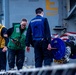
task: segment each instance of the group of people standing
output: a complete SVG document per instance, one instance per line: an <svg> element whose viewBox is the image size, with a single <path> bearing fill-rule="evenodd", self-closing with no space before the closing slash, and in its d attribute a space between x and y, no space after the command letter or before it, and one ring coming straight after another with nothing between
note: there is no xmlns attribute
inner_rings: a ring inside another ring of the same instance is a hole
<svg viewBox="0 0 76 75"><path fill-rule="evenodd" d="M2 25L0 25L0 34L1 32L0 37L0 71L2 70L6 70L6 61L8 60L5 60L8 58L9 69L11 70L12 68L13 70L16 64L18 70L22 69L25 57L25 48L29 53L30 49L30 44L34 47L35 59L35 66L36 68L41 67L42 67L43 62L44 60L44 65L47 66L47 65L51 65L51 63L53 60L51 49L51 37L50 30L47 18L43 17L44 13L42 8L38 8L35 10L36 16L36 17L31 20L27 28L27 19L22 19L20 23L20 24L15 25L11 28L7 29ZM6 51L8 51L8 57L6 58Z"/></svg>

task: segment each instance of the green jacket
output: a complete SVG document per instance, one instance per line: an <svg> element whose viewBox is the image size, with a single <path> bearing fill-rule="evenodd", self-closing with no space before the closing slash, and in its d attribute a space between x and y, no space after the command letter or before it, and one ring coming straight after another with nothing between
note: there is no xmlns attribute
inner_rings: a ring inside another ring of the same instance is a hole
<svg viewBox="0 0 76 75"><path fill-rule="evenodd" d="M9 38L8 48L16 50L21 49L25 50L25 45L26 33L27 29L26 27L21 35L20 29L20 25L19 24L14 26L14 30L11 36L9 37L10 39Z"/></svg>

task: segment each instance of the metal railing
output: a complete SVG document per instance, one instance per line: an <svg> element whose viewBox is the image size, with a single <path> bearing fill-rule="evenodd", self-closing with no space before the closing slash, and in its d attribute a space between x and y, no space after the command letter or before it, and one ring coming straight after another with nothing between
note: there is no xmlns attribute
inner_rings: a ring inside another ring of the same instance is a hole
<svg viewBox="0 0 76 75"><path fill-rule="evenodd" d="M69 63L69 64L55 65L45 67L39 68L33 68L27 69L15 70L11 70L4 72L0 72L0 75L76 75L76 64L74 63Z"/></svg>

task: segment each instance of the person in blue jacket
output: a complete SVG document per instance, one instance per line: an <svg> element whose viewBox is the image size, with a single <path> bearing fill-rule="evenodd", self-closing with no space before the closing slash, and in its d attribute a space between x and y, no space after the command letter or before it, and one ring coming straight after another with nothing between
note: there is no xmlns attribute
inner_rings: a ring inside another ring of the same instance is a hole
<svg viewBox="0 0 76 75"><path fill-rule="evenodd" d="M28 27L26 35L26 50L29 51L30 49L30 44L32 44L34 48L35 58L35 67L37 68L38 67L42 67L43 59L44 61L44 65L46 66L51 65L52 60L53 61L51 49L51 37L50 30L47 18L43 17L44 13L42 8L38 8L35 10L36 16L36 17L31 20Z"/></svg>
<svg viewBox="0 0 76 75"><path fill-rule="evenodd" d="M6 64L7 60L6 57L7 45L8 41L7 34L6 33L7 29L4 25L0 24L0 71L5 71L6 69Z"/></svg>

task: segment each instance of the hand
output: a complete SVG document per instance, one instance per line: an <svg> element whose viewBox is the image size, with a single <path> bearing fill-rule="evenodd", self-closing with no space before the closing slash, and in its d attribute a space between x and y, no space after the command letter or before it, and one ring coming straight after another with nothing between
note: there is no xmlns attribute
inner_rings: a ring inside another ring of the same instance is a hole
<svg viewBox="0 0 76 75"><path fill-rule="evenodd" d="M2 51L5 52L7 51L7 47L5 46Z"/></svg>
<svg viewBox="0 0 76 75"><path fill-rule="evenodd" d="M26 46L26 51L29 52L30 51L30 47Z"/></svg>
<svg viewBox="0 0 76 75"><path fill-rule="evenodd" d="M6 34L2 35L5 37L8 37L8 35Z"/></svg>
<svg viewBox="0 0 76 75"><path fill-rule="evenodd" d="M51 50L51 44L48 44L48 45L47 49L50 50Z"/></svg>

